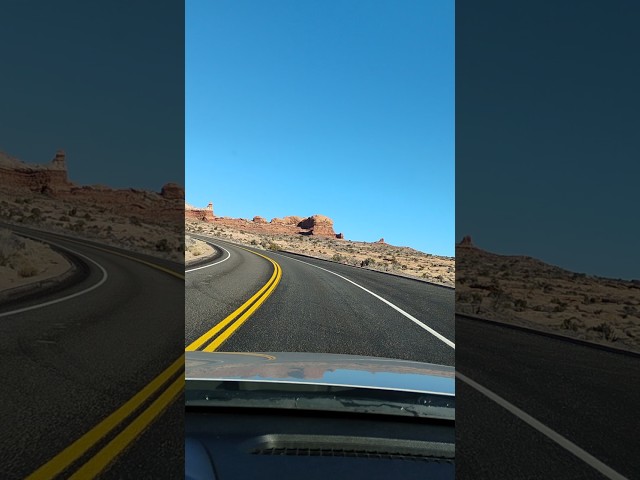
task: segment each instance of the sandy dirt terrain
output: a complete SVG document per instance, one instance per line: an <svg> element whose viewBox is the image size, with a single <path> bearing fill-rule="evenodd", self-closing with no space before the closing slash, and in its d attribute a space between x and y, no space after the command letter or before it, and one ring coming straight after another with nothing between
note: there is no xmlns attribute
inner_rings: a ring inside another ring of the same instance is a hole
<svg viewBox="0 0 640 480"><path fill-rule="evenodd" d="M28 284L38 282L59 276L71 268L70 263L61 255L51 249L48 245L15 235L8 229L1 228L0 233L0 293L8 290Z"/></svg>
<svg viewBox="0 0 640 480"><path fill-rule="evenodd" d="M0 222L70 235L177 261L183 261L184 243L182 220L183 215L184 189L175 183L166 183L159 192L131 188L115 189L101 185L77 185L68 179L65 151L59 150L49 163L41 164L26 163L0 151Z"/></svg>
<svg viewBox="0 0 640 480"><path fill-rule="evenodd" d="M137 216L127 215L127 212L115 212L97 204L75 204L68 201L33 195L2 195L0 201L0 221L88 239L111 245L178 261L183 261L183 245L180 240L182 231L181 226L171 222L154 221L152 224Z"/></svg>
<svg viewBox="0 0 640 480"><path fill-rule="evenodd" d="M506 256L494 254L470 245L458 245L456 249L458 272L456 280L456 311L521 325L544 329L578 338L640 351L640 280L629 281L604 278L571 272L526 256Z"/></svg>
<svg viewBox="0 0 640 480"><path fill-rule="evenodd" d="M209 245L204 242L187 235L185 237L185 265L191 264L215 254L215 250Z"/></svg>
<svg viewBox="0 0 640 480"><path fill-rule="evenodd" d="M372 243L330 238L323 236L257 233L224 225L186 218L185 223L186 231L227 239L253 247L268 250L284 250L342 263L424 280L434 283L453 287L455 283L455 258L439 256L424 253L408 247L398 247L384 243Z"/></svg>

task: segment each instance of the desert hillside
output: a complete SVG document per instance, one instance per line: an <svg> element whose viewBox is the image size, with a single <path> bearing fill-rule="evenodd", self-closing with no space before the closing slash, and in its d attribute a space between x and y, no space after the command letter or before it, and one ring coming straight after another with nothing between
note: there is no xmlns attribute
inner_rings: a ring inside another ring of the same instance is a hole
<svg viewBox="0 0 640 480"><path fill-rule="evenodd" d="M61 255L51 249L48 245L15 235L8 229L0 228L0 300L4 292L31 283L55 277L61 275L71 267L68 261Z"/></svg>
<svg viewBox="0 0 640 480"><path fill-rule="evenodd" d="M526 256L505 256L488 252L474 246L469 236L456 246L458 269L456 281L456 310L461 313L468 313L484 317L557 332L579 338L623 347L640 351L640 281L628 281L604 278L571 272Z"/></svg>
<svg viewBox="0 0 640 480"><path fill-rule="evenodd" d="M399 247L387 244L382 239L378 242L365 242L346 240L342 233L334 233L332 219L323 215L315 215L308 217L293 216L281 218L275 218L270 221L258 216L250 220L214 216L212 204L205 209L186 208L185 213L185 227L187 232L214 236L262 249L283 250L364 268L387 272L453 287L455 283L455 259L451 257L439 256L421 252L408 247Z"/></svg>
<svg viewBox="0 0 640 480"><path fill-rule="evenodd" d="M215 254L215 250L208 244L200 240L193 238L189 235L185 235L185 265L188 265L197 262L201 259L204 259Z"/></svg>
<svg viewBox="0 0 640 480"><path fill-rule="evenodd" d="M112 189L101 185L79 186L68 180L65 154L60 150L49 164L28 164L0 152L0 223L20 225L87 238L123 248L179 261L183 259L184 245L182 220L183 216L184 188L174 184L166 184L159 193L137 189Z"/></svg>

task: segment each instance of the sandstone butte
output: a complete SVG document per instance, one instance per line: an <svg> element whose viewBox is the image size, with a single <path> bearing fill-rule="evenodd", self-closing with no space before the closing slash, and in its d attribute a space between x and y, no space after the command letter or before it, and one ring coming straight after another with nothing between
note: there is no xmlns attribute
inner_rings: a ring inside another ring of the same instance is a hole
<svg viewBox="0 0 640 480"><path fill-rule="evenodd" d="M213 204L209 203L207 207L203 209L199 209L186 203L185 204L185 219L193 219L203 221L214 221L215 218L213 210Z"/></svg>
<svg viewBox="0 0 640 480"><path fill-rule="evenodd" d="M102 185L84 186L77 185L69 180L68 176L65 153L60 149L49 164L27 164L0 151L0 192L5 195L21 195L44 196L56 200L63 200L73 204L82 204L99 205L108 210L117 213L127 212L127 216L136 216L153 223L160 221L180 221L182 217L182 203L184 199L184 188L174 183L166 183L158 193L139 189L113 189Z"/></svg>
<svg viewBox="0 0 640 480"><path fill-rule="evenodd" d="M218 224L257 233L274 234L311 235L332 238L344 239L344 235L341 233L336 234L333 228L333 220L327 216L321 215L314 215L309 217L291 216L280 218L274 218L269 221L260 216L254 216L252 220L238 218L222 217L218 217L214 215L212 202L205 208L197 208L185 203L185 219L195 220Z"/></svg>

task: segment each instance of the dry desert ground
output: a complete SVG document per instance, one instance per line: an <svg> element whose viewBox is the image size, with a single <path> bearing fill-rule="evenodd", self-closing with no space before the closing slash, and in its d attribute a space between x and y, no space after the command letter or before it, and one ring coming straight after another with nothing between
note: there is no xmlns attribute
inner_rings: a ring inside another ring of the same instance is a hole
<svg viewBox="0 0 640 480"><path fill-rule="evenodd" d="M398 247L384 243L372 242L362 242L311 235L267 234L252 232L210 222L187 219L185 223L186 231L221 238L256 248L267 250L283 250L341 263L423 280L451 287L455 286L455 258L439 256L421 252L408 247Z"/></svg>
<svg viewBox="0 0 640 480"><path fill-rule="evenodd" d="M604 278L571 272L526 256L507 256L494 254L469 245L458 245L456 252L458 271L456 282L456 310L460 312L560 333L577 338L633 350L640 351L640 282Z"/></svg>

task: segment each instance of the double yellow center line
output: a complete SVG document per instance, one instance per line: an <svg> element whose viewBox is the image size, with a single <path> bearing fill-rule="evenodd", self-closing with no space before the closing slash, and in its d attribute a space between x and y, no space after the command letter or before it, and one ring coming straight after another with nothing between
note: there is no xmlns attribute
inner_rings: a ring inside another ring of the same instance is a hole
<svg viewBox="0 0 640 480"><path fill-rule="evenodd" d="M215 326L186 347L186 351L194 351L198 350L212 352L220 347L267 299L277 286L282 276L282 270L280 266L277 262L266 256L245 248L238 247L261 257L272 263L274 270L270 278L265 285L248 300L233 312Z"/></svg>
<svg viewBox="0 0 640 480"><path fill-rule="evenodd" d="M119 408L67 447L57 455L28 476L25 480L48 480L65 473L65 478L77 480L96 477L114 461L157 417L161 415L184 390L184 354ZM65 238L65 240L86 246L135 261L183 280L184 276L174 271L153 263L109 249Z"/></svg>
<svg viewBox="0 0 640 480"><path fill-rule="evenodd" d="M27 477L27 480L40 480L51 479L64 473L65 478L76 479L94 478L106 469L184 390L184 356L180 356L176 361L113 413ZM214 351L227 339L260 307L277 286L282 275L281 267L272 259L248 249L243 249L266 259L273 264L274 270L269 280L262 288L240 307L230 315L187 347L186 351L195 350ZM135 261L182 279L184 276L169 269L144 260L109 249L91 245L90 247Z"/></svg>
<svg viewBox="0 0 640 480"><path fill-rule="evenodd" d="M162 413L183 390L184 386L184 355L169 367L123 405L93 428L70 445L57 455L26 478L26 480L52 479L71 466L112 433L122 426L126 420L135 413L140 412L135 418L96 453L67 478L74 479L94 478L101 472L126 448L143 432L154 419ZM142 411L142 408L147 401L155 396L155 400Z"/></svg>

